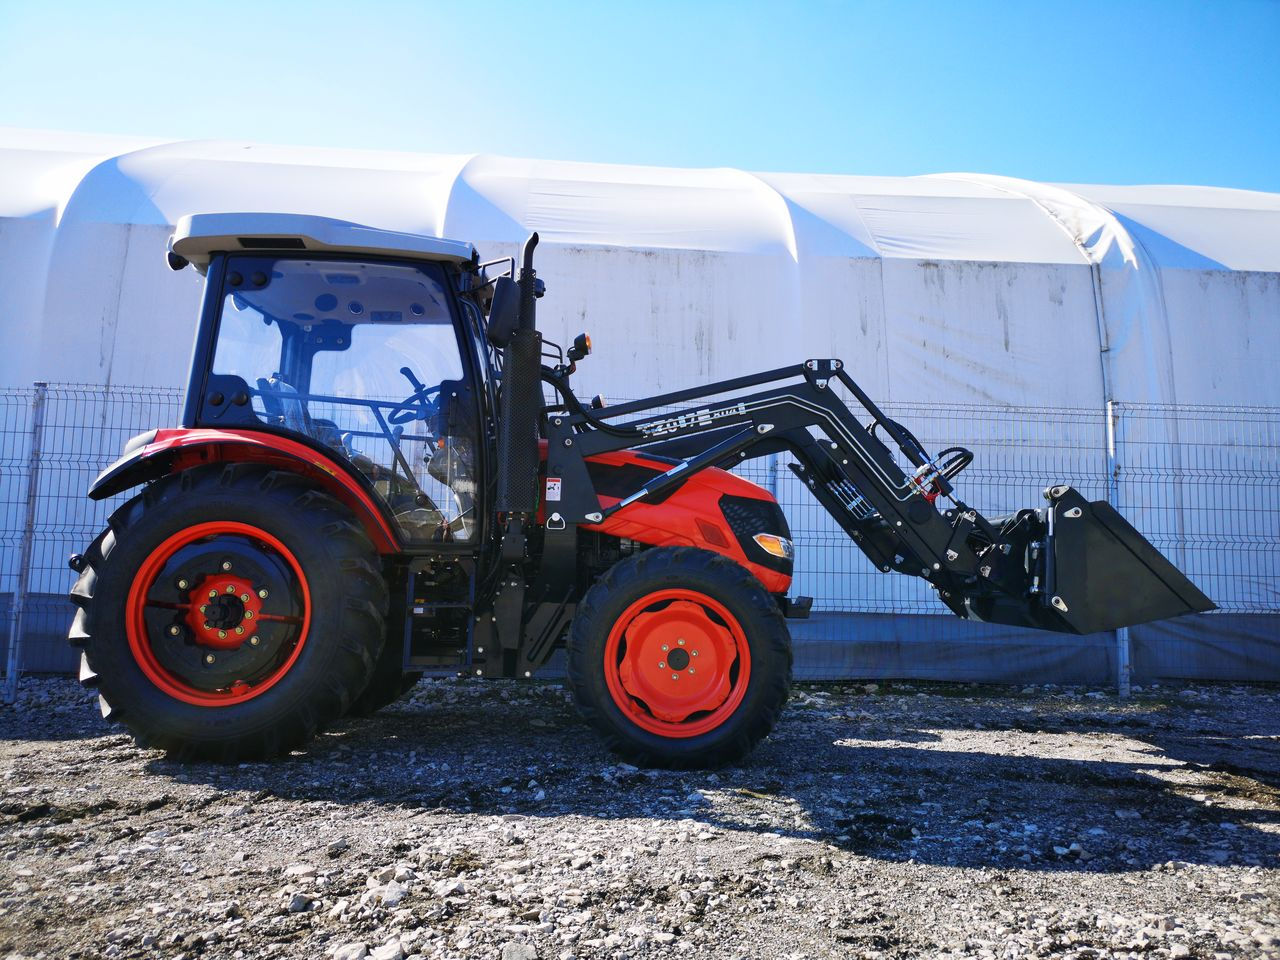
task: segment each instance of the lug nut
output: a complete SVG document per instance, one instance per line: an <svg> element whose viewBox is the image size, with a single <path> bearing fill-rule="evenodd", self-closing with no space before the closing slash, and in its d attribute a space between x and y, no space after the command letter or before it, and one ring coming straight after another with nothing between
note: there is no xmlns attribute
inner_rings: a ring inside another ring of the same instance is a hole
<svg viewBox="0 0 1280 960"><path fill-rule="evenodd" d="M207 611L207 604L201 604L199 608L199 612L204 613Z"/></svg>
<svg viewBox="0 0 1280 960"><path fill-rule="evenodd" d="M250 598L249 594L245 593L240 596L241 602L248 602Z"/></svg>
<svg viewBox="0 0 1280 960"><path fill-rule="evenodd" d="M211 590L209 593L209 598L212 599L216 598L218 596L218 592L215 590Z"/></svg>
<svg viewBox="0 0 1280 960"><path fill-rule="evenodd" d="M693 667L689 667L687 672L691 675L695 673L695 671Z"/></svg>
<svg viewBox="0 0 1280 960"><path fill-rule="evenodd" d="M204 629L209 630L213 629L212 623L207 621L203 625Z"/></svg>
<svg viewBox="0 0 1280 960"><path fill-rule="evenodd" d="M659 669L665 669L666 665L665 661L660 661L658 665Z"/></svg>
<svg viewBox="0 0 1280 960"><path fill-rule="evenodd" d="M696 649L691 651L691 656L695 657L699 655L699 653Z"/></svg>
<svg viewBox="0 0 1280 960"><path fill-rule="evenodd" d="M250 637L249 643L254 646L258 646L260 642L260 638L256 635Z"/></svg>
<svg viewBox="0 0 1280 960"><path fill-rule="evenodd" d="M205 658L206 664L213 664L215 661L215 656L212 654L208 654Z"/></svg>
<svg viewBox="0 0 1280 960"><path fill-rule="evenodd" d="M665 644L661 645L661 650L664 652L668 651L669 647Z"/></svg>
<svg viewBox="0 0 1280 960"><path fill-rule="evenodd" d="M234 628L236 635L243 635L245 631L243 626L237 626Z"/></svg>
<svg viewBox="0 0 1280 960"><path fill-rule="evenodd" d="M257 591L259 598L264 599L268 598L268 593L267 589L263 588Z"/></svg>
<svg viewBox="0 0 1280 960"><path fill-rule="evenodd" d="M679 679L679 675L677 673L673 673L670 678L674 681Z"/></svg>
<svg viewBox="0 0 1280 960"><path fill-rule="evenodd" d="M683 638L679 638L677 643L681 646L685 646L685 639Z"/></svg>
<svg viewBox="0 0 1280 960"><path fill-rule="evenodd" d="M225 589L226 593L230 594L234 594L235 588L233 584L228 584Z"/></svg>
<svg viewBox="0 0 1280 960"><path fill-rule="evenodd" d="M218 635L219 639L225 639L227 635L226 630L218 630Z"/></svg>
<svg viewBox="0 0 1280 960"><path fill-rule="evenodd" d="M253 610L246 610L243 616L247 619L253 619Z"/></svg>
<svg viewBox="0 0 1280 960"><path fill-rule="evenodd" d="M221 569L224 571L230 571L232 568L232 563L228 560L224 560L221 565Z"/></svg>

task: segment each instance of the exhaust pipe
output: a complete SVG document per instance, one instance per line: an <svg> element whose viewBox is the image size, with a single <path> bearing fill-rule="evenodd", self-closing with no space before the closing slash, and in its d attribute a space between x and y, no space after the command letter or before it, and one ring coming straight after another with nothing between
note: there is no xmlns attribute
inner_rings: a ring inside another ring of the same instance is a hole
<svg viewBox="0 0 1280 960"><path fill-rule="evenodd" d="M536 232L530 235L523 247L517 284L520 293L517 328L504 350L499 425L496 509L509 516L531 516L537 509L537 481L539 462L539 426L544 406L541 384L541 337L536 328L536 300L544 287L533 269L533 255L539 239Z"/></svg>

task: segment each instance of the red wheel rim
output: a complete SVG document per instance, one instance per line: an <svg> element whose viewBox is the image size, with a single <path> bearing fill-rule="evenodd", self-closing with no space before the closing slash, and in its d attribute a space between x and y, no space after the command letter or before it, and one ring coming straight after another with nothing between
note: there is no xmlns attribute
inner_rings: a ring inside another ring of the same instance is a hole
<svg viewBox="0 0 1280 960"><path fill-rule="evenodd" d="M606 684L613 701L631 722L651 733L666 737L689 738L715 730L728 720L742 702L750 677L750 651L742 626L723 604L698 591L674 588L652 592L631 604L616 621L605 644L604 661Z"/></svg>
<svg viewBox="0 0 1280 960"><path fill-rule="evenodd" d="M265 693L288 673L300 656L309 632L311 601L308 582L296 557L278 538L255 526L241 522L217 521L195 524L170 536L148 555L135 576L126 604L126 632L131 654L146 677L167 695L196 706L219 707L239 704Z"/></svg>

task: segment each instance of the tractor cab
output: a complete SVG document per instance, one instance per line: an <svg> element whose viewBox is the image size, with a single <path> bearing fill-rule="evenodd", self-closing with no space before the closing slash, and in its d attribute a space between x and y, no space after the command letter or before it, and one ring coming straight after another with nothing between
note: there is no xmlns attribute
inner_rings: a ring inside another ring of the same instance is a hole
<svg viewBox="0 0 1280 960"><path fill-rule="evenodd" d="M317 449L363 482L380 501L406 547L475 543L482 523L478 480L484 454L482 424L491 418L488 372L477 295L477 258L471 245L378 230L311 216L218 214L184 217L171 241L170 264L178 269L190 263L207 275L207 290L185 413L186 428L254 429L277 433Z"/></svg>

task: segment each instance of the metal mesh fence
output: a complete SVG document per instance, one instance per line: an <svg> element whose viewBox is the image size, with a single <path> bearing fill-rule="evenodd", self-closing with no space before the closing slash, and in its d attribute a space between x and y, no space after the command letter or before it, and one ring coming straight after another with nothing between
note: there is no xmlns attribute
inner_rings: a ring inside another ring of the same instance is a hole
<svg viewBox="0 0 1280 960"><path fill-rule="evenodd" d="M85 494L96 475L117 458L128 438L156 426L179 422L181 390L134 387L58 385L37 387L0 391L0 508L2 555L0 559L0 604L6 616L6 681L11 687L18 672L12 670L15 632L21 631L19 671L40 672L72 669L75 661L64 639L72 612L65 596L76 578L66 562L72 553L81 552L105 525L107 518L123 498L92 502Z"/></svg>
<svg viewBox="0 0 1280 960"><path fill-rule="evenodd" d="M1110 421L1105 411L1073 408L1010 408L994 406L886 403L884 412L910 426L929 450L959 444L974 450L975 462L957 481L965 500L990 517L1042 503L1041 492L1048 483L1069 482L1090 499L1110 499L1150 541L1193 579L1227 613L1280 614L1280 409L1114 404ZM70 669L75 663L63 640L71 613L64 596L75 579L65 560L90 543L120 499L93 503L84 494L93 478L117 457L127 438L152 427L179 422L180 391L139 387L54 385L0 390L0 606L11 642L17 611L23 618L20 669L34 671ZM939 614L940 606L923 580L876 572L786 466L788 457L779 456L746 463L736 471L775 493L789 518L798 553L794 593L814 596L814 611L833 613Z"/></svg>
<svg viewBox="0 0 1280 960"><path fill-rule="evenodd" d="M1225 611L1240 613L1272 613L1280 611L1280 409L1255 407L1124 405L1119 406L1116 425L1118 507L1136 527Z"/></svg>
<svg viewBox="0 0 1280 960"><path fill-rule="evenodd" d="M21 559L26 523L31 434L31 419L34 389L0 389L0 602L7 626L7 635L11 633L15 611L13 602L19 591ZM7 655L3 660L7 674L9 667Z"/></svg>

